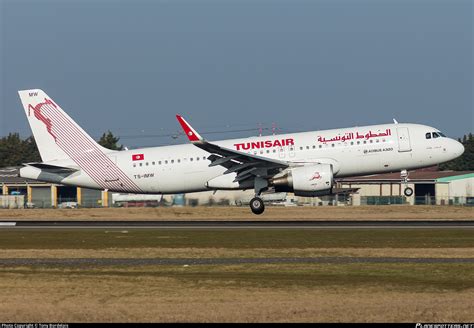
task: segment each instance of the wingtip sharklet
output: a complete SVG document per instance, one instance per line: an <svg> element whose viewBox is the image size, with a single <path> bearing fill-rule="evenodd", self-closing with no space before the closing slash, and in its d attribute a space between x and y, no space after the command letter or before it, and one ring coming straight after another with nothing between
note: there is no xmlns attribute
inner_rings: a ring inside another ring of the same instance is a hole
<svg viewBox="0 0 474 328"><path fill-rule="evenodd" d="M203 141L204 140L192 127L182 116L177 114L176 117L182 128L188 138L190 142L194 143Z"/></svg>

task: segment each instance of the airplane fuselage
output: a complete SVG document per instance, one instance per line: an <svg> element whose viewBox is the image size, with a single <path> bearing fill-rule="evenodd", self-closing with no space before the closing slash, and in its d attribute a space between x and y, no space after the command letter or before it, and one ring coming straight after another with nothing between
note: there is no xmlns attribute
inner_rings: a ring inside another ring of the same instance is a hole
<svg viewBox="0 0 474 328"><path fill-rule="evenodd" d="M265 158L288 162L292 165L310 165L314 163L322 163L331 164L334 172L334 177L341 177L407 170L425 167L448 161L459 156L463 151L462 145L455 140L445 137L436 129L425 125L399 123L357 127L236 139L217 141L213 143L223 147ZM208 181L222 175L226 169L221 166L210 166L209 153L191 144L144 148L106 153L108 165L100 172L94 172L94 168L88 169L86 164L79 165L71 159L55 160L47 163L53 165L79 168L74 174L62 175L47 173L33 167L25 167L21 169L21 176L51 182L97 189L105 189L118 192L160 193L167 194L203 191L217 189L208 186ZM230 183L228 188L218 189L235 189Z"/></svg>

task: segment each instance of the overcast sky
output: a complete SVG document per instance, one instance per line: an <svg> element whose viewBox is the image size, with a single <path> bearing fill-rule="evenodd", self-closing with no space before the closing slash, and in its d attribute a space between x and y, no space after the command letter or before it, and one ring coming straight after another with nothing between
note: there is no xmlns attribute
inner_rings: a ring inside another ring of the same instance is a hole
<svg viewBox="0 0 474 328"><path fill-rule="evenodd" d="M31 88L41 88L88 132L96 138L107 129L122 137L121 142L130 147L157 145L186 142L182 136L177 139L166 136L180 130L174 114L181 113L199 130L205 132L255 129L251 131L204 134L210 140L255 135L258 123L269 129L274 121L283 132L312 130L391 122L393 117L402 122L422 123L437 127L454 138L474 130L473 106L473 2L460 0L376 0L252 1L238 0L100 1L0 0L1 42L0 137L15 131L26 137L31 134L16 91Z"/></svg>

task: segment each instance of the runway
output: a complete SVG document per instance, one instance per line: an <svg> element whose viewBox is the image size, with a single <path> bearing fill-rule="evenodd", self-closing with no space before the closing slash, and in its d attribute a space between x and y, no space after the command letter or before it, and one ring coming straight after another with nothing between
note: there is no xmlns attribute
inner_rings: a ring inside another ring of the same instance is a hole
<svg viewBox="0 0 474 328"><path fill-rule="evenodd" d="M52 220L46 221L36 221L32 220L24 221L5 221L0 221L0 229L113 229L115 228L120 229L474 229L474 221L456 221L446 220L442 221L438 220L434 221L397 221L393 220L369 221L302 221L224 221L185 221L171 220L149 221L126 221L122 220L94 221L93 220L57 221Z"/></svg>
<svg viewBox="0 0 474 328"><path fill-rule="evenodd" d="M106 241L114 248L118 245L132 247L136 241L134 238L123 239L109 234L107 239L96 245L95 237L90 238L85 236L95 236L103 230L106 232L115 230L125 232L140 230L139 234L149 234L141 237L139 244L165 247L163 243L170 243L169 239L161 239L157 242L156 236L166 230L165 235L169 233L190 234L184 239L172 239L171 245L179 244L183 247L203 247L202 242L209 247L207 240L189 244L186 238L196 235L194 231L216 231L217 235L226 234L222 231L246 232L275 230L276 234L285 233L285 230L294 230L295 234L307 234L308 230L324 235L336 233L341 230L357 230L364 234L364 230L373 229L373 233L378 234L380 230L390 230L405 229L407 233L411 230L433 229L445 234L444 230L469 230L469 235L474 227L474 221L451 221L447 220L415 221L368 221L347 220L343 221L232 221L198 221L171 220L149 221L95 221L91 220L77 221L64 221L51 220L47 221L0 221L0 230L7 236L7 232L16 230L20 233L34 231L37 242L41 242L51 232L55 231L81 233L83 238L87 240L86 244L78 244L78 248L92 245L104 247ZM231 265L252 264L355 264L359 263L378 264L474 264L474 257L391 257L342 256L286 257L271 256L253 257L211 257L185 258L163 257L133 258L126 254L123 258L103 258L91 256L70 258L66 257L56 258L0 258L0 267L22 266L45 267L84 267L105 266L109 267L166 265L175 266ZM269 244L259 239L253 243L259 247ZM57 236L47 241L53 245L58 243ZM70 245L72 241L61 239L60 244ZM227 245L224 240L218 240L218 246ZM270 245L277 245L271 240ZM249 236L256 235L248 232ZM343 239L347 242L347 236ZM177 232L171 230L182 230Z"/></svg>
<svg viewBox="0 0 474 328"><path fill-rule="evenodd" d="M0 259L0 266L86 266L136 266L159 265L177 265L181 266L200 265L228 265L251 264L302 264L307 263L326 264L383 263L395 263L399 264L404 263L431 264L459 264L474 263L474 258L418 258L396 257L290 257L286 258L278 257L267 257L263 258L163 258L53 258L14 258Z"/></svg>

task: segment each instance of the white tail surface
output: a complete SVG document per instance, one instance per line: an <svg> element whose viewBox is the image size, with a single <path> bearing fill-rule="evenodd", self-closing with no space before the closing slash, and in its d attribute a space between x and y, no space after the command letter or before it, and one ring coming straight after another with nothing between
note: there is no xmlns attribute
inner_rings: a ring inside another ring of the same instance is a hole
<svg viewBox="0 0 474 328"><path fill-rule="evenodd" d="M115 152L99 145L60 108L45 92L39 89L18 91L42 159L45 163L56 160L71 159L85 173L94 180L101 189L105 189L138 193L142 191L107 154Z"/></svg>
<svg viewBox="0 0 474 328"><path fill-rule="evenodd" d="M111 152L100 146L43 91L39 89L32 89L18 92L42 159L44 162L71 158L82 153L95 152Z"/></svg>

